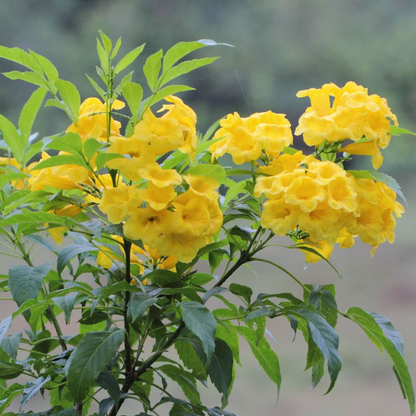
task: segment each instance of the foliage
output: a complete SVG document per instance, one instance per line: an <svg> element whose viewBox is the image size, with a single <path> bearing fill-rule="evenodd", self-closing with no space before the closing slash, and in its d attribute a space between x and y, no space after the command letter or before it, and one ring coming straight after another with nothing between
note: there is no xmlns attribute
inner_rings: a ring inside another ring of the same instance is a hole
<svg viewBox="0 0 416 416"><path fill-rule="evenodd" d="M189 54L201 48L222 45L210 40L177 43L165 53L161 49L149 56L142 67L150 94L126 70L141 54L144 44L118 59L121 39L114 44L102 31L96 46L100 64L97 68L98 82L88 77L99 98L91 97L83 101L75 85L60 78L56 67L43 56L16 48L0 47L0 57L24 66L25 72L14 70L5 74L10 79L24 80L38 87L23 108L17 127L1 115L2 148L8 153L1 160L1 231L5 253L23 260L2 276L1 288L17 303L17 309L0 323L0 409L2 414L15 415L8 408L20 396L19 415L26 415L27 403L38 393L49 392L49 408L37 415L117 415L127 399L142 403L139 415L158 414L160 405L170 405L170 415L231 415L225 411L239 361L239 341L244 337L267 376L281 389L280 361L266 338L266 320L284 316L296 334L299 329L307 344L306 368L312 370L312 387L317 385L328 370L330 392L343 365L338 352L339 339L335 329L339 315L358 324L380 350L386 350L412 414L414 410L414 391L403 353L403 341L388 319L353 306L345 314L337 309L334 285L305 285L280 265L259 255L275 235L288 235L293 243L285 248L301 250L309 262L328 261L335 243L350 248L357 237L374 248L394 238L395 219L405 211L395 196L401 190L390 176L373 171L346 171L342 164L353 154L372 155L375 170L382 164L381 150L387 146L392 132L390 121L398 122L384 99L351 82L340 88L332 84L299 93L312 101L296 131L315 152L307 156L291 146L293 139L289 121L281 114L266 112L243 118L234 112L200 136L196 131L196 113L174 94L192 89L172 80L213 62L216 58L187 59ZM263 261L289 275L304 291L302 300L290 293L255 293L251 287L229 282L241 266ZM32 132L33 123L43 104L61 109L71 121L64 133L39 139ZM210 409L201 402L199 387L210 380L221 395L220 405ZM15 318L22 314L28 325L24 332L7 335ZM241 168L222 166L217 159L228 152ZM171 381L183 390L183 398L173 397L170 391ZM36 249L47 250L54 261L43 263ZM166 351L174 345L179 360L171 360ZM209 299L216 298L223 306L211 309ZM154 401L151 390L160 390L162 397ZM75 319L80 328L75 334L70 332ZM206 263L211 273L198 271ZM120 112L127 105L130 114Z"/></svg>

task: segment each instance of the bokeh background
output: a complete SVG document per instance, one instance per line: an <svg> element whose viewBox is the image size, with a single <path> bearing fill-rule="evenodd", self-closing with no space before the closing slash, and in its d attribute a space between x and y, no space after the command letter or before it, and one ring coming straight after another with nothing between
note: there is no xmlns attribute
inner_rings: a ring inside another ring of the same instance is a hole
<svg viewBox="0 0 416 416"><path fill-rule="evenodd" d="M389 105L397 115L401 126L416 131L416 3L412 0L231 0L9 0L0 2L0 45L34 50L52 60L63 78L71 81L79 87L83 99L95 93L84 74L95 76L96 55L95 48L99 28L114 40L122 36L122 54L145 42L146 47L136 66L134 77L139 83L143 78L140 68L146 57L161 48L165 51L176 42L208 38L236 46L203 49L202 55L222 56L218 61L183 78L183 82L195 87L197 91L184 93L182 97L199 115L198 127L201 132L227 113L237 111L243 116L266 110L287 114L294 128L309 100L296 98L296 91L332 82L341 86L351 80L388 99ZM338 331L341 337L340 353L345 363L335 389L325 397L325 386L309 391L309 373L304 372L306 348L300 336L292 342L293 335L286 321L271 322L269 329L276 339L275 349L281 361L283 381L280 398L276 405L276 390L244 345L243 369L237 368L237 378L228 410L239 415L318 416L409 415L408 410L388 361L352 323L340 321ZM415 173L416 136L395 137L384 152L385 162L380 170L398 179L409 202L404 218L398 221L395 245L381 246L372 260L369 248L359 244L349 251L336 250L332 259L343 277L340 281L329 267L323 264L309 265L306 269L302 254L275 248L267 253L305 282L317 284L336 283L340 310L355 306L381 313L391 319L404 338L407 358L412 375L416 380L416 198ZM237 275L235 281L252 285L256 291L294 291L300 296L300 290L283 275L267 267L255 267L256 274L247 269ZM31 90L27 84L0 77L0 113L15 121ZM41 135L58 133L69 123L57 109L46 108L35 126ZM0 319L10 314L10 304L0 303ZM1 59L0 73L18 68ZM218 405L218 396L207 391L207 400ZM7 273L8 263L2 257L0 273ZM133 407L124 411L127 416L136 414L139 410Z"/></svg>

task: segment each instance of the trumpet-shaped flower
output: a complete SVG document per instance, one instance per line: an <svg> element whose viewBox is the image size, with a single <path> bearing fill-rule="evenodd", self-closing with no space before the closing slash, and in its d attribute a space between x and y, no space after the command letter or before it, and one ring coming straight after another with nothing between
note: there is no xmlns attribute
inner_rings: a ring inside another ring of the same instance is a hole
<svg viewBox="0 0 416 416"><path fill-rule="evenodd" d="M146 167L139 169L139 173L141 177L148 180L153 183L156 187L162 188L166 187L170 185L178 185L182 183L182 179L180 174L176 170L172 169L163 169L157 162L153 162L146 165Z"/></svg>
<svg viewBox="0 0 416 416"><path fill-rule="evenodd" d="M162 210L168 207L171 201L173 201L177 194L174 189L173 185L169 185L162 188L157 186L153 182L149 182L149 183L146 189L140 189L139 192L140 198L144 201L148 203L146 204L156 211Z"/></svg>

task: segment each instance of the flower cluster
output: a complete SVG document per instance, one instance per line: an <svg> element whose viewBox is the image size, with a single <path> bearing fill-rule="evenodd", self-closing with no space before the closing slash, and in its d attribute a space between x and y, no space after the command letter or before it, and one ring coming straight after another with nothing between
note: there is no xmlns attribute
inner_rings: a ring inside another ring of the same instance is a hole
<svg viewBox="0 0 416 416"><path fill-rule="evenodd" d="M367 89L351 81L341 88L332 83L323 85L320 89L311 89L299 91L297 97L309 97L311 104L300 118L295 134L299 135L303 134L303 139L308 146L318 146L326 142L332 143L349 139L354 142L338 150L352 154L371 155L375 170L381 166L383 159L380 148L384 149L389 144L391 128L390 119L397 125L397 119L388 106L386 99L382 98L375 94L369 95Z"/></svg>
<svg viewBox="0 0 416 416"><path fill-rule="evenodd" d="M310 155L306 156L300 151L293 155L283 154L266 167L260 167L258 171L271 176L264 176L258 179L255 189L255 195L267 197L261 217L261 226L270 229L277 235L290 235L309 243L327 259L330 255L335 243L339 243L342 248L351 247L354 243L354 237L359 236L362 241L376 249L379 245L387 240L392 243L394 239L395 216L400 217L404 210L401 204L396 201L396 195L386 184L368 179L357 179L338 165L329 161L321 161ZM319 260L318 256L307 252L307 261L313 262Z"/></svg>
<svg viewBox="0 0 416 416"><path fill-rule="evenodd" d="M216 133L213 140L218 139L209 149L214 159L228 153L232 156L234 163L241 164L261 159L271 160L278 156L283 149L293 143L293 138L289 122L286 118L284 114L278 114L268 111L269 112L256 113L246 118L241 118L238 113L230 114L224 119L220 121L221 128Z"/></svg>

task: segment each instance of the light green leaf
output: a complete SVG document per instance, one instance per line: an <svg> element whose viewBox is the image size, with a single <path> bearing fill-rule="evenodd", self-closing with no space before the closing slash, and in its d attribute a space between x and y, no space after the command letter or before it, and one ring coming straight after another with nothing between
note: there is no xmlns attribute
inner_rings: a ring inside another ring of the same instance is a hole
<svg viewBox="0 0 416 416"><path fill-rule="evenodd" d="M0 175L0 189L4 187L7 183L9 183L18 179L22 179L26 177L27 177L27 175L20 173L6 173L8 174L4 174Z"/></svg>
<svg viewBox="0 0 416 416"><path fill-rule="evenodd" d="M392 177L384 173L370 170L348 170L348 172L358 179L369 179L384 183L392 189L395 193L401 197L406 204L408 203L402 192L400 186L396 180Z"/></svg>
<svg viewBox="0 0 416 416"><path fill-rule="evenodd" d="M139 55L140 55L144 48L145 44L142 44L142 45L134 49L128 53L119 61L114 70L116 74L120 73L122 71L135 61Z"/></svg>
<svg viewBox="0 0 416 416"><path fill-rule="evenodd" d="M112 47L112 43L111 39L102 31L100 30L97 32L99 32L102 42L103 45L108 56L110 56L110 54Z"/></svg>
<svg viewBox="0 0 416 416"><path fill-rule="evenodd" d="M97 171L98 172L102 169L105 164L106 163L111 160L119 158L124 158L124 156L119 154L113 153L98 153L98 154L95 160Z"/></svg>
<svg viewBox="0 0 416 416"><path fill-rule="evenodd" d="M225 171L227 176L242 175L257 176L261 175L266 176L270 176L270 175L260 172L256 172L248 170L242 169L228 169Z"/></svg>
<svg viewBox="0 0 416 416"><path fill-rule="evenodd" d="M92 85L93 87L102 99L104 99L105 93L104 89L103 89L99 86L98 85L95 80L93 80L90 76L86 75L88 79Z"/></svg>
<svg viewBox="0 0 416 416"><path fill-rule="evenodd" d="M67 373L68 385L70 391L77 402L81 402L87 395L90 387L94 386L94 381L110 362L116 353L118 348L123 341L125 331L122 329L117 329L112 331L92 332L86 334L70 357Z"/></svg>
<svg viewBox="0 0 416 416"><path fill-rule="evenodd" d="M33 224L40 223L41 226L45 223L62 225L69 226L73 225L74 223L70 218L60 217L56 215L51 213L41 212L32 212L30 213L16 214L6 218L0 221L0 227L17 224L27 224L25 223Z"/></svg>
<svg viewBox="0 0 416 416"><path fill-rule="evenodd" d="M407 129L397 126L392 125L391 128L391 135L395 135L406 134L415 135L416 137L416 133L413 132Z"/></svg>
<svg viewBox="0 0 416 416"><path fill-rule="evenodd" d="M171 379L178 384L188 399L192 404L200 404L200 396L196 386L195 378L188 372L177 366L167 364L161 366L156 369L162 372Z"/></svg>
<svg viewBox="0 0 416 416"><path fill-rule="evenodd" d="M19 161L21 161L23 157L25 146L25 142L19 133L16 128L7 118L0 114L0 129L2 133L3 138L12 151L15 158Z"/></svg>
<svg viewBox="0 0 416 416"><path fill-rule="evenodd" d="M32 168L32 170L39 170L51 167L65 165L75 165L83 167L88 169L88 166L83 158L77 155L56 155L58 156L53 156L43 161L42 161Z"/></svg>
<svg viewBox="0 0 416 416"><path fill-rule="evenodd" d="M200 164L197 166L189 169L184 172L183 171L183 175L195 175L200 176L211 177L217 180L221 184L226 181L226 173L224 169L221 165L217 164L213 165L205 164Z"/></svg>
<svg viewBox="0 0 416 416"><path fill-rule="evenodd" d="M108 73L109 70L108 55L100 42L98 38L97 41L97 54L99 58L102 69L103 70L105 74ZM104 78L104 82L106 82L105 77Z"/></svg>
<svg viewBox="0 0 416 416"><path fill-rule="evenodd" d="M22 80L27 82L38 86L43 88L49 91L49 87L46 80L45 81L44 77L36 73L32 72L31 72L9 71L11 72L3 73L3 75L12 80Z"/></svg>
<svg viewBox="0 0 416 416"><path fill-rule="evenodd" d="M217 326L215 318L207 308L201 304L193 301L188 302L181 302L179 305L182 311L184 322L187 328L197 336L201 341L208 361L210 360L215 348L215 334Z"/></svg>
<svg viewBox="0 0 416 416"><path fill-rule="evenodd" d="M77 122L78 118L79 109L81 104L81 100L80 95L75 85L68 81L63 81L65 80L58 79L55 84L59 91L60 96L69 111L70 115L72 115L71 119L75 123Z"/></svg>
<svg viewBox="0 0 416 416"><path fill-rule="evenodd" d="M357 307L352 307L347 312L348 318L358 324L363 330L371 341L381 350L386 350L393 363L393 370L396 375L405 399L407 399L411 413L412 415L415 411L415 396L411 377L405 360L403 354L403 343L400 334L394 328L390 322L385 318L378 314L368 313Z"/></svg>
<svg viewBox="0 0 416 416"><path fill-rule="evenodd" d="M194 90L194 88L188 86L182 85L169 85L169 86L162 88L156 92L157 93L149 97L145 100L144 107L149 107L153 105L170 95L173 95L179 92Z"/></svg>
<svg viewBox="0 0 416 416"><path fill-rule="evenodd" d="M7 363L0 361L0 379L6 380L15 378L24 372L24 367L21 365L13 363ZM2 408L3 401L0 401L0 412Z"/></svg>
<svg viewBox="0 0 416 416"><path fill-rule="evenodd" d="M34 56L17 47L9 48L4 46L0 46L0 57L20 64L30 69L39 74L42 74L42 68Z"/></svg>
<svg viewBox="0 0 416 416"><path fill-rule="evenodd" d="M238 334L234 326L223 323L218 323L217 328L216 334L216 338L222 339L223 341L227 343L230 348L231 349L234 361L240 364L239 351L239 339ZM217 317L221 317L221 314L217 314L215 310L213 314ZM227 309L226 311L230 312L230 316L233 313Z"/></svg>
<svg viewBox="0 0 416 416"><path fill-rule="evenodd" d="M111 54L111 59L113 60L116 56L117 55L121 45L121 36L117 41Z"/></svg>
<svg viewBox="0 0 416 416"><path fill-rule="evenodd" d="M47 148L66 152L75 155L79 155L82 157L83 153L82 152L82 141L79 135L75 133L70 132L61 137L59 137L47 144Z"/></svg>
<svg viewBox="0 0 416 416"><path fill-rule="evenodd" d="M279 361L277 356L271 348L269 344L264 336L257 343L257 335L256 330L249 328L240 326L236 328L237 332L244 337L247 341L254 355L258 361L261 366L269 377L277 386L279 393L281 382L281 377Z"/></svg>
<svg viewBox="0 0 416 416"><path fill-rule="evenodd" d="M176 78L180 76L188 73L194 70L207 65L213 62L219 58L217 57L213 57L209 58L204 58L191 60L182 62L166 71L162 77L162 81L161 86Z"/></svg>
<svg viewBox="0 0 416 416"><path fill-rule="evenodd" d="M32 127L37 114L43 102L44 98L46 94L46 90L42 89L39 89L34 92L24 106L21 112L19 119L18 124L22 138L26 145L27 145L29 137L31 133Z"/></svg>
<svg viewBox="0 0 416 416"><path fill-rule="evenodd" d="M20 307L27 299L36 299L39 293L43 279L49 272L51 268L51 263L46 263L40 266L35 267L24 265L13 266L9 270L9 283L13 298Z"/></svg>
<svg viewBox="0 0 416 416"><path fill-rule="evenodd" d="M59 74L55 66L46 58L30 50L29 52L31 56L33 56L38 63L39 63L48 79L53 83L58 79Z"/></svg>
<svg viewBox="0 0 416 416"><path fill-rule="evenodd" d="M131 113L133 117L133 121L135 122L137 118L138 114L140 110L143 94L143 90L140 84L132 82L128 82L123 85L122 89L123 97L125 98Z"/></svg>
<svg viewBox="0 0 416 416"><path fill-rule="evenodd" d="M207 378L206 371L204 364L200 357L196 352L194 346L194 340L187 338L183 338L180 340L176 341L174 345L179 357L182 361L185 367L192 371L195 376L199 379L205 380Z"/></svg>
<svg viewBox="0 0 416 416"><path fill-rule="evenodd" d="M84 146L84 154L88 161L90 161L92 157L96 154L97 151L103 147L103 143L98 141L94 138L90 138L85 141Z"/></svg>
<svg viewBox="0 0 416 416"><path fill-rule="evenodd" d="M157 82L161 67L161 61L164 51L160 50L148 57L143 67L143 71L145 75L149 87L152 92L156 91Z"/></svg>

